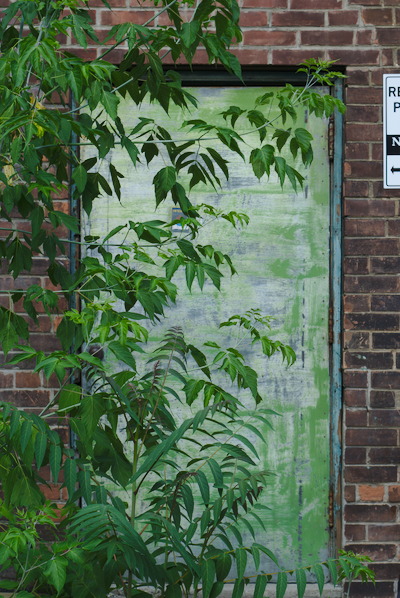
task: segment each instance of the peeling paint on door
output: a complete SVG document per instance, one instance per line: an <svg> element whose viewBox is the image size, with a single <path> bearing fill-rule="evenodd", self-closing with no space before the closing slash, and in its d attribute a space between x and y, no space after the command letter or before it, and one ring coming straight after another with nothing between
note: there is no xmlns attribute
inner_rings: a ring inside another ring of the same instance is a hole
<svg viewBox="0 0 400 598"><path fill-rule="evenodd" d="M276 318L273 323L274 337L291 345L296 350L297 362L287 369L278 357L260 359L251 363L261 374L262 390L267 406L283 414L274 421L275 431L265 430L269 440L266 447L260 447L264 467L275 473L264 495L264 502L271 510L264 515L268 533L262 532L262 543L270 546L279 557L282 566L289 568L311 564L328 556L329 450L329 361L328 338L329 278L329 172L326 122L311 118L306 125L304 112L300 109L296 126L307 126L314 138L314 162L307 172L304 189L295 194L287 185L282 190L276 178L257 180L249 167L238 159L231 166L231 179L218 193L200 186L193 203L211 203L226 210L246 211L251 217L249 228L234 230L226 223L212 223L204 228L200 237L200 243L212 243L221 251L230 253L239 273L237 277L223 279L221 295L206 283L203 294L196 289L183 295L169 314L166 326L182 325L188 339L193 338L197 343L216 336L218 323L231 315L255 307ZM86 234L102 234L126 220L150 219L155 217L151 174L145 166L133 170L122 150L116 148L111 151L112 161L126 177L122 182L122 201L104 199L96 202L90 219L85 225ZM184 118L220 119L219 113L231 105L249 106L266 90L261 88L202 88L191 90L200 99L199 110ZM153 105L142 107L141 115L155 118L170 130L176 130L183 117L173 110L169 118ZM122 107L122 121L133 126L137 119L130 104L126 102ZM170 220L172 205L163 203L157 213L162 219ZM83 158L88 157L90 150L83 147ZM249 135L246 139L250 145L257 140ZM164 166L161 160L154 168Z"/></svg>

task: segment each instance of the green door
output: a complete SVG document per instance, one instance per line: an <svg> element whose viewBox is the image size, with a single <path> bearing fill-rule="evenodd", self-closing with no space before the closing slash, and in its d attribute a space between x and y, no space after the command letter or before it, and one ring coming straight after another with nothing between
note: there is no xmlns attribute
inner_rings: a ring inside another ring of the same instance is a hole
<svg viewBox="0 0 400 598"><path fill-rule="evenodd" d="M222 251L231 255L238 272L237 277L223 279L221 295L207 284L203 293L196 289L180 298L177 306L170 310L165 328L181 324L188 340L195 339L196 344L216 337L218 323L237 313L242 313L251 308L258 308L274 318L272 325L274 337L293 346L297 356L297 362L288 369L278 356L250 364L260 372L266 405L283 415L275 418L274 431L264 430L269 440L265 448L259 447L263 455L264 467L274 472L263 501L271 510L262 512L268 533L262 532L262 543L270 546L278 556L282 566L289 568L315 563L328 557L329 532L328 517L330 460L328 309L329 305L329 167L327 144L327 123L313 118L308 121L304 109L300 109L296 126L308 128L314 137L314 162L306 173L304 188L295 193L287 185L282 189L275 176L258 181L249 167L239 159L230 164L231 178L222 190L199 189L191 199L193 203L209 203L228 210L246 212L250 217L250 226L237 231L227 224L213 222L205 225L199 240L204 244L210 242ZM152 174L143 166L134 171L122 149L114 148L111 160L125 176L122 182L122 204L117 199L98 201L84 229L85 234L100 234L128 220L155 219ZM191 90L199 99L199 110L183 116L174 111L168 116L152 104L142 109L141 116L151 117L171 131L179 131L179 123L186 118L221 119L219 113L231 105L249 106L266 90L260 87L234 88L201 87ZM123 124L134 126L138 120L128 100L121 110ZM163 203L156 214L162 219L171 220L172 206ZM248 135L249 151L256 138ZM83 147L83 158L88 157L91 150ZM184 279L176 278L181 289L185 286ZM161 168L164 164L161 157L154 167Z"/></svg>

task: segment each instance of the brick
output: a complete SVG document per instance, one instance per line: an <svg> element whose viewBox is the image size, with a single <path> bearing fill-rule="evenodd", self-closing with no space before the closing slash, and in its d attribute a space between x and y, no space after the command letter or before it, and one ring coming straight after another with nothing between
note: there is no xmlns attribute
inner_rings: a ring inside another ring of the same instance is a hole
<svg viewBox="0 0 400 598"><path fill-rule="evenodd" d="M371 563L370 567L375 573L377 579L395 579L396 581L399 579L400 571L400 563Z"/></svg>
<svg viewBox="0 0 400 598"><path fill-rule="evenodd" d="M112 8L125 7L126 7L127 3L127 0L109 0L109 3ZM104 2L101 0L90 0L90 5L94 7L98 6L100 7L104 7ZM135 0L135 6L138 6L139 4L137 0Z"/></svg>
<svg viewBox="0 0 400 598"><path fill-rule="evenodd" d="M394 217L395 215L396 205L394 201L365 200L361 199L349 199L345 201L345 209L344 211L346 216L369 217Z"/></svg>
<svg viewBox="0 0 400 598"><path fill-rule="evenodd" d="M393 466L348 466L345 468L344 477L345 481L349 483L376 483L393 482L397 481L397 467Z"/></svg>
<svg viewBox="0 0 400 598"><path fill-rule="evenodd" d="M381 6L381 1L379 0L349 0L348 3L350 5L355 5L360 6L358 5L365 6Z"/></svg>
<svg viewBox="0 0 400 598"><path fill-rule="evenodd" d="M400 447L394 447L390 448L376 448L370 449L369 454L369 459L370 463L375 464L396 464L400 462Z"/></svg>
<svg viewBox="0 0 400 598"><path fill-rule="evenodd" d="M137 10L130 10L108 11L110 10L101 11L101 25L109 27L112 26L129 22L138 24L143 25L147 21L156 15L156 11L147 9L145 10L135 9Z"/></svg>
<svg viewBox="0 0 400 598"><path fill-rule="evenodd" d="M374 409L369 412L369 426L380 427L382 426L386 428L391 427L400 427L400 412L394 409L392 410L384 410Z"/></svg>
<svg viewBox="0 0 400 598"><path fill-rule="evenodd" d="M385 372L384 373L376 372L372 373L371 382L373 388L396 389L400 388L400 372Z"/></svg>
<svg viewBox="0 0 400 598"><path fill-rule="evenodd" d="M389 220L388 223L388 235L391 236L400 236L400 221L398 220Z"/></svg>
<svg viewBox="0 0 400 598"><path fill-rule="evenodd" d="M369 274L369 261L367 257L361 258L352 258L346 257L344 261L344 274ZM368 297L363 297L366 299Z"/></svg>
<svg viewBox="0 0 400 598"><path fill-rule="evenodd" d="M369 429L354 429L346 430L345 437L347 446L397 446L397 435L396 430L392 429L388 430L367 428Z"/></svg>
<svg viewBox="0 0 400 598"><path fill-rule="evenodd" d="M400 333L386 333L380 332L382 333L372 333L372 343L374 349L400 349Z"/></svg>
<svg viewBox="0 0 400 598"><path fill-rule="evenodd" d="M344 184L344 195L347 197L356 197L363 198L368 197L369 193L369 186L367 181L358 181L346 180ZM352 145L351 143L347 145Z"/></svg>
<svg viewBox="0 0 400 598"><path fill-rule="evenodd" d="M356 495L355 488L357 487L348 485L349 486L345 486L344 491L344 497L346 502L354 502L356 499Z"/></svg>
<svg viewBox="0 0 400 598"><path fill-rule="evenodd" d="M345 218L345 232L346 236L351 237L379 237L385 235L385 220L369 219L365 219Z"/></svg>
<svg viewBox="0 0 400 598"><path fill-rule="evenodd" d="M272 12L272 27L295 27L297 28L302 27L322 27L324 24L324 13L320 12L315 12L290 10L285 12Z"/></svg>
<svg viewBox="0 0 400 598"><path fill-rule="evenodd" d="M396 507L392 507L387 505L345 505L344 516L346 521L351 522L391 522L396 520L396 515L397 511Z"/></svg>
<svg viewBox="0 0 400 598"><path fill-rule="evenodd" d="M385 313L375 313L357 314L351 313L353 314L346 314L344 325L345 329L371 330L397 330L399 327L399 316L395 314Z"/></svg>
<svg viewBox="0 0 400 598"><path fill-rule="evenodd" d="M366 449L359 447L348 447L345 451L345 461L346 465L362 465L366 464Z"/></svg>
<svg viewBox="0 0 400 598"><path fill-rule="evenodd" d="M371 310L374 311L396 311L394 312L400 311L400 295L373 295L371 298Z"/></svg>
<svg viewBox="0 0 400 598"><path fill-rule="evenodd" d="M265 9L268 8L288 8L288 0L244 0L243 5L244 8L257 7L261 7Z"/></svg>
<svg viewBox="0 0 400 598"><path fill-rule="evenodd" d="M272 52L272 63L277 66L282 65L287 65L291 66L294 64L298 64L308 59L315 58L315 50L308 49L310 50L298 49L294 50L290 49L284 50L275 50L275 48Z"/></svg>
<svg viewBox="0 0 400 598"><path fill-rule="evenodd" d="M344 168L346 176L351 176L355 178L379 178L382 174L382 165L377 162L373 162L365 160L361 160L359 161L351 161L345 162Z"/></svg>
<svg viewBox="0 0 400 598"><path fill-rule="evenodd" d="M374 35L375 37L375 32L371 30L367 29L363 30L357 30L355 33L356 37L355 38L355 45L357 46L359 45L370 46L375 42Z"/></svg>
<svg viewBox="0 0 400 598"><path fill-rule="evenodd" d="M374 239L370 238L368 239L345 239L345 254L353 256L372 255L398 255L399 247L398 239Z"/></svg>
<svg viewBox="0 0 400 598"><path fill-rule="evenodd" d="M344 389L343 396L345 405L352 407L361 407L366 405L366 390L356 389Z"/></svg>
<svg viewBox="0 0 400 598"><path fill-rule="evenodd" d="M240 15L240 19L239 23L241 27L254 27L255 25L260 26L265 26L268 24L267 13L266 11L253 11L250 10L246 11L242 11Z"/></svg>
<svg viewBox="0 0 400 598"><path fill-rule="evenodd" d="M244 44L251 46L291 46L295 44L296 38L295 32L285 31L272 31L265 28L261 30L253 29L244 31Z"/></svg>
<svg viewBox="0 0 400 598"><path fill-rule="evenodd" d="M374 390L376 391L371 391L370 396L370 403L371 407L378 408L393 408L395 405L395 395L393 391L378 391Z"/></svg>
<svg viewBox="0 0 400 598"><path fill-rule="evenodd" d="M384 189L382 180L377 181L372 181L372 193L373 197L378 198L400 198L400 189Z"/></svg>
<svg viewBox="0 0 400 598"><path fill-rule="evenodd" d="M291 7L293 10L300 9L325 10L326 9L338 9L342 7L342 0L292 0Z"/></svg>
<svg viewBox="0 0 400 598"><path fill-rule="evenodd" d="M329 26L351 27L356 25L358 20L359 12L355 10L347 10L343 9L339 11L328 12L328 20ZM353 84L353 80L351 78L351 84Z"/></svg>
<svg viewBox="0 0 400 598"><path fill-rule="evenodd" d="M382 486L359 485L358 490L359 496L361 501L366 502L375 502L382 501L384 497L384 490L386 489Z"/></svg>
<svg viewBox="0 0 400 598"><path fill-rule="evenodd" d="M361 554L370 557L371 559L380 561L394 559L396 555L396 544L364 544L346 544L346 550L352 551L357 554Z"/></svg>
<svg viewBox="0 0 400 598"><path fill-rule="evenodd" d="M382 87L349 87L346 92L346 99L349 106L352 104L359 104L363 105L368 104L377 104L381 105L382 101ZM382 85L382 77L380 77L380 85ZM347 135L346 137L348 141L349 140Z"/></svg>
<svg viewBox="0 0 400 598"><path fill-rule="evenodd" d="M345 65L350 63L354 65L362 65L379 66L380 53L379 50L355 49L347 49L345 50L336 48L333 50L328 50L328 60L336 60L338 65L342 64Z"/></svg>
<svg viewBox="0 0 400 598"><path fill-rule="evenodd" d="M16 386L19 388L36 388L40 386L41 380L39 374L31 372L16 372Z"/></svg>
<svg viewBox="0 0 400 598"><path fill-rule="evenodd" d="M352 388L367 388L368 382L368 377L366 372L354 371L343 371L343 383L345 387Z"/></svg>
<svg viewBox="0 0 400 598"><path fill-rule="evenodd" d="M365 409L361 410L347 409L345 413L345 424L348 428L351 427L365 427L368 422L368 415Z"/></svg>
<svg viewBox="0 0 400 598"><path fill-rule="evenodd" d="M0 391L0 401L4 401L12 403L18 407L45 407L50 401L50 392L47 390L9 390L5 391Z"/></svg>
<svg viewBox="0 0 400 598"><path fill-rule="evenodd" d="M346 295L343 302L344 312L361 312L370 311L370 297L366 295ZM348 261L352 263L362 264L362 268L366 267L367 262L368 262L367 258L346 258L345 262Z"/></svg>
<svg viewBox="0 0 400 598"><path fill-rule="evenodd" d="M343 342L344 349L368 349L370 344L370 333L366 332L351 332L345 331L343 337L344 344Z"/></svg>
<svg viewBox="0 0 400 598"><path fill-rule="evenodd" d="M305 30L301 32L301 44L307 45L328 46L336 46L351 45L353 41L353 31L349 30L343 30L340 29L336 30L321 30L319 31Z"/></svg>
<svg viewBox="0 0 400 598"><path fill-rule="evenodd" d="M400 291L400 281L398 277L392 276L352 276L346 275L344 279L344 292L349 293L382 292L396 292Z"/></svg>
<svg viewBox="0 0 400 598"><path fill-rule="evenodd" d="M0 372L0 389L12 388L14 384L14 379L13 374Z"/></svg>
<svg viewBox="0 0 400 598"><path fill-rule="evenodd" d="M344 357L345 367L352 368L366 368L370 370L379 369L379 370L386 369L391 369L393 366L393 357L392 353L382 352L359 352L361 351L354 352L346 351Z"/></svg>
<svg viewBox="0 0 400 598"><path fill-rule="evenodd" d="M389 501L392 502L400 502L400 485L397 485L393 486L389 486Z"/></svg>
<svg viewBox="0 0 400 598"><path fill-rule="evenodd" d="M369 142L376 141L382 142L382 126L378 124L367 124L356 123L347 125L346 130L346 137L348 142L355 141L365 141Z"/></svg>
<svg viewBox="0 0 400 598"><path fill-rule="evenodd" d="M41 484L40 486L39 484L39 489L44 495L47 500L56 501L60 500L61 496L60 487L59 485L52 484L54 485L49 485Z"/></svg>
<svg viewBox="0 0 400 598"><path fill-rule="evenodd" d="M372 155L372 160L382 162L383 158L383 145L379 143L373 143L372 145L371 143Z"/></svg>
<svg viewBox="0 0 400 598"><path fill-rule="evenodd" d="M91 61L97 58L97 53L96 49L92 48L80 48L76 47L76 48L68 46L68 51L75 56L84 59L82 60Z"/></svg>
<svg viewBox="0 0 400 598"><path fill-rule="evenodd" d="M376 28L376 34L377 44L386 46L393 45L398 46L400 43L400 32L398 28Z"/></svg>
<svg viewBox="0 0 400 598"><path fill-rule="evenodd" d="M351 598L394 598L396 592L394 583L376 581L375 583L369 582L363 582L353 581L351 587ZM347 589L347 583L344 586L344 595L346 595ZM362 0L363 4L369 0Z"/></svg>
<svg viewBox="0 0 400 598"><path fill-rule="evenodd" d="M392 24L393 14L391 9L383 9L381 8L377 9L373 9L363 9L361 15L364 23L370 25L388 25Z"/></svg>
<svg viewBox="0 0 400 598"><path fill-rule="evenodd" d="M347 160L369 159L369 153L370 143L363 143L347 143L345 146L345 156ZM353 122L354 120L362 117L358 115L358 109L364 107L355 106L347 108L347 117L352 107L354 109L354 113Z"/></svg>
<svg viewBox="0 0 400 598"><path fill-rule="evenodd" d="M344 533L345 537L346 538L350 541L360 541L365 540L366 536L366 527L363 525L352 525L346 524Z"/></svg>
<svg viewBox="0 0 400 598"><path fill-rule="evenodd" d="M346 113L346 122L381 122L382 116L381 107L377 105L362 106L356 105L350 105ZM368 153L364 150L366 150L365 143L364 146L363 151L360 156L364 160L368 158Z"/></svg>

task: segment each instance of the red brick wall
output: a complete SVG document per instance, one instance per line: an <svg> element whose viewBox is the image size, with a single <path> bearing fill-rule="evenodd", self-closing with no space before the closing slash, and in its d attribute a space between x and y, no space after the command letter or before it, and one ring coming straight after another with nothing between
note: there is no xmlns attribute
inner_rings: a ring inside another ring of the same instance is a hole
<svg viewBox="0 0 400 598"><path fill-rule="evenodd" d="M343 474L342 545L373 557L378 580L376 587L357 587L353 594L393 597L397 591L397 581L400 576L399 468L400 456L399 430L400 376L400 350L399 205L400 191L384 190L382 183L382 73L399 72L400 16L400 0L243 0L241 22L245 38L236 51L243 65L292 66L307 58L316 57L333 60L347 68L346 94L344 186L344 264L343 372L344 376L343 443ZM96 27L102 32L111 24L132 20L142 23L155 14L145 3L138 8L135 0L115 0L113 13L99 7L100 2L94 2ZM202 64L207 59L200 51L197 61ZM166 24L163 16L155 20L155 24ZM117 61L120 54L117 50L113 56Z"/></svg>
<svg viewBox="0 0 400 598"><path fill-rule="evenodd" d="M382 183L382 73L400 72L400 0L243 0L241 21L244 34L243 43L235 50L243 65L292 66L307 58L337 59L347 69L346 93L344 187L344 307L343 330L344 355L343 474L342 545L374 557L378 583L374 586L356 586L354 596L397 597L397 581L400 576L399 468L400 452L399 432L400 374L400 348L399 207L400 191L384 190ZM156 13L146 0L138 6L137 0L109 0L114 10L110 13L100 0L90 0L94 22L100 35L105 35L110 25L130 20L143 24ZM0 375L0 387L14 389L6 392L20 404L30 405L42 401L49 392L47 388L36 389L36 381L22 374L5 372ZM122 52L116 49L106 57L118 61ZM151 24L166 24L163 14ZM85 53L90 58L97 54L93 47ZM206 62L205 54L199 52L198 63ZM53 325L43 318L43 326ZM3 278L0 288L8 284Z"/></svg>

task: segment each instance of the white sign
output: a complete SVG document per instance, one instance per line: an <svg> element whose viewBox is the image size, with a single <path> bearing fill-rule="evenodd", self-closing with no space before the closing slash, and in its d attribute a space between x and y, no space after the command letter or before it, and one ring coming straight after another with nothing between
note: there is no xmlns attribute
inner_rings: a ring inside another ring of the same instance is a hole
<svg viewBox="0 0 400 598"><path fill-rule="evenodd" d="M384 171L384 188L400 188L400 73L393 75L383 75L383 94L384 99L383 106L383 119Z"/></svg>

